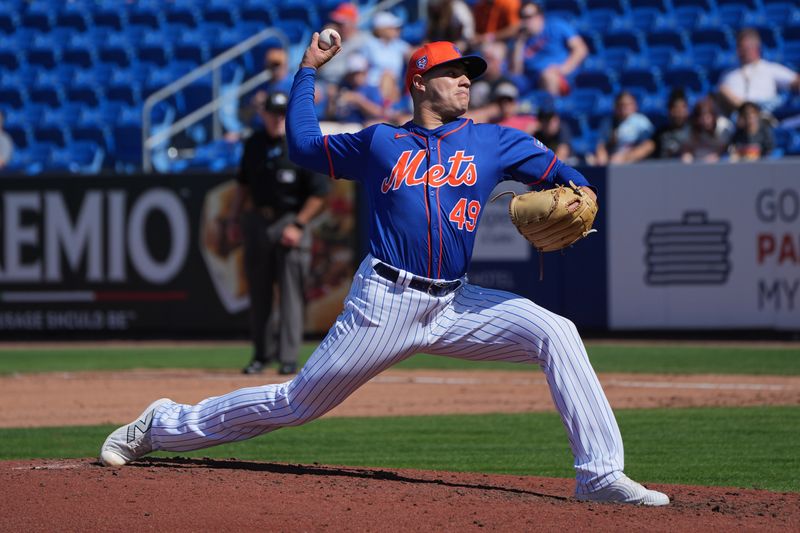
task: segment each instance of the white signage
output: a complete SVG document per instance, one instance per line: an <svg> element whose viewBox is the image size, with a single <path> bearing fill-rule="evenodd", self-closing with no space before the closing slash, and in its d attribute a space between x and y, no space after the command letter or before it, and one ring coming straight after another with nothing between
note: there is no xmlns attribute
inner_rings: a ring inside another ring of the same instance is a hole
<svg viewBox="0 0 800 533"><path fill-rule="evenodd" d="M784 161L739 164L700 164L660 163L609 167L608 200L609 324L612 329L676 328L685 329L711 328L800 329L800 164Z"/></svg>
<svg viewBox="0 0 800 533"><path fill-rule="evenodd" d="M532 247L520 234L510 219L508 207L512 197L511 193L499 197L493 202L487 202L483 207L479 224L475 239L475 244L472 259L476 261L527 261L530 257ZM525 185L515 181L506 181L499 183L490 196L490 199L505 191L509 191L520 194L531 190Z"/></svg>

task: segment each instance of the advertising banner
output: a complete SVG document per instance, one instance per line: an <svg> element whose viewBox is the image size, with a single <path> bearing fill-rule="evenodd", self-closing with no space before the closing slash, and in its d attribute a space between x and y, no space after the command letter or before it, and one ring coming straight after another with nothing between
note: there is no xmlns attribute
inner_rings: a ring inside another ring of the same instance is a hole
<svg viewBox="0 0 800 533"><path fill-rule="evenodd" d="M612 329L730 329L734 328L800 330L800 185L797 162L776 161L742 164L699 164L659 163L609 167L608 262L609 324Z"/></svg>
<svg viewBox="0 0 800 533"><path fill-rule="evenodd" d="M247 310L249 306L241 243L228 243L222 222L228 216L236 183L230 177L215 175L162 175L115 177L42 177L2 178L0 194L0 337L33 339L54 336L133 338L141 336L243 336L248 333ZM341 294L349 285L353 270L353 246L350 229L353 223L352 190L345 185L333 192L328 211L315 222L314 267L308 290L310 319L307 325L311 334L324 332L341 309Z"/></svg>

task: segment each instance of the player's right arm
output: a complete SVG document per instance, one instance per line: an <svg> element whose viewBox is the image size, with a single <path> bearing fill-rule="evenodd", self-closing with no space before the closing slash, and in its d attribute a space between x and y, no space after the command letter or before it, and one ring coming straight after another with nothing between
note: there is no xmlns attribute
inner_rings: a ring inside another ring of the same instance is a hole
<svg viewBox="0 0 800 533"><path fill-rule="evenodd" d="M290 94L286 120L287 141L290 160L301 166L334 177L358 179L363 173L374 127L354 134L322 135L314 106L314 84L317 70L335 55L341 48L339 39L334 35L334 44L329 50L321 50L318 45L318 34L315 33L309 46L306 51L294 81Z"/></svg>

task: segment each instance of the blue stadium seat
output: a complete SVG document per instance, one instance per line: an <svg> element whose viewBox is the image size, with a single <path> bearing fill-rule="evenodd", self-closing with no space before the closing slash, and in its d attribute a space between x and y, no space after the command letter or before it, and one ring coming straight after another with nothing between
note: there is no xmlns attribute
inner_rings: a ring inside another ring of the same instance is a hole
<svg viewBox="0 0 800 533"><path fill-rule="evenodd" d="M734 7L740 10L740 12L749 10L754 11L760 10L762 7L760 0L715 0L718 9L729 6Z"/></svg>
<svg viewBox="0 0 800 533"><path fill-rule="evenodd" d="M678 9L682 7L689 6L696 6L701 8L706 11L713 11L715 6L714 0L672 0L672 5L674 9Z"/></svg>
<svg viewBox="0 0 800 533"><path fill-rule="evenodd" d="M646 45L650 48L664 46L668 46L676 50L683 52L689 49L688 39L687 38L686 33L680 30L672 30L665 29L649 32L645 36Z"/></svg>
<svg viewBox="0 0 800 533"><path fill-rule="evenodd" d="M766 22L775 26L782 26L796 16L800 19L800 8L794 3L786 1L781 1L773 3L766 3L764 6L763 11Z"/></svg>
<svg viewBox="0 0 800 533"><path fill-rule="evenodd" d="M285 0L282 5L278 6L277 11L279 21L300 21L310 28L319 28L321 24L320 18L314 5L303 0Z"/></svg>
<svg viewBox="0 0 800 533"><path fill-rule="evenodd" d="M202 20L206 22L218 23L228 27L233 27L239 22L240 18L239 12L234 3L222 0L212 0L204 5L201 16Z"/></svg>
<svg viewBox="0 0 800 533"><path fill-rule="evenodd" d="M76 34L65 47L63 51L61 61L72 66L86 68L91 67L97 60L96 50L94 42L90 35L82 34Z"/></svg>
<svg viewBox="0 0 800 533"><path fill-rule="evenodd" d="M69 147L63 148L59 148L53 151L49 160L45 166L44 171L64 171L77 174L95 174L99 172L102 166L104 154L103 147L92 141L83 140L71 143Z"/></svg>
<svg viewBox="0 0 800 533"><path fill-rule="evenodd" d="M104 124L92 125L80 124L71 128L71 133L73 141L88 141L100 147L104 150L107 159L111 156L114 146L110 128Z"/></svg>
<svg viewBox="0 0 800 533"><path fill-rule="evenodd" d="M582 32L593 33L593 32L601 34L605 32L613 23L618 16L617 12L611 9L596 9L590 12L585 12L576 22L578 29Z"/></svg>
<svg viewBox="0 0 800 533"><path fill-rule="evenodd" d="M716 45L725 50L733 50L735 47L735 40L730 30L726 27L720 27L718 28L702 28L693 30L690 35L690 40L693 45Z"/></svg>
<svg viewBox="0 0 800 533"><path fill-rule="evenodd" d="M32 5L23 13L22 13L20 22L23 27L34 29L41 33L47 33L54 27L55 19L55 15L52 9L48 9L38 6Z"/></svg>
<svg viewBox="0 0 800 533"><path fill-rule="evenodd" d="M6 171L23 173L31 175L37 174L41 172L45 164L49 159L51 151L53 150L52 146L33 143L19 149L15 149L10 162L5 168Z"/></svg>
<svg viewBox="0 0 800 533"><path fill-rule="evenodd" d="M25 61L25 59L16 45L8 43L0 43L0 67L4 70L17 70Z"/></svg>
<svg viewBox="0 0 800 533"><path fill-rule="evenodd" d="M421 19L416 21L404 24L401 31L401 38L407 42L415 46L420 45L425 38L427 29L427 22Z"/></svg>
<svg viewBox="0 0 800 533"><path fill-rule="evenodd" d="M64 88L56 84L43 83L35 85L29 89L29 101L32 103L39 104L50 107L58 107L66 100Z"/></svg>
<svg viewBox="0 0 800 533"><path fill-rule="evenodd" d="M658 71L653 68L636 68L624 70L620 75L619 81L621 89L641 89L647 92L655 92L659 90L661 86L661 82Z"/></svg>
<svg viewBox="0 0 800 533"><path fill-rule="evenodd" d="M763 47L774 50L782 50L784 42L779 28L768 25L748 24L747 26L756 30L757 30L760 36ZM735 44L735 37L732 36L733 40Z"/></svg>
<svg viewBox="0 0 800 533"><path fill-rule="evenodd" d="M563 13L569 13L571 17L576 17L580 16L583 10L583 4L578 0L548 0L543 4L547 13L552 13L556 12Z"/></svg>
<svg viewBox="0 0 800 533"><path fill-rule="evenodd" d="M105 5L97 8L92 11L92 21L94 26L114 31L121 31L127 24L127 19L125 10L117 8L118 6Z"/></svg>
<svg viewBox="0 0 800 533"><path fill-rule="evenodd" d="M82 5L66 4L57 15L55 21L55 26L69 29L76 32L82 32L88 30L93 23L89 13Z"/></svg>
<svg viewBox="0 0 800 533"><path fill-rule="evenodd" d="M66 102L58 107L45 109L42 119L42 124L59 124L70 127L78 123L83 111L83 106L77 103L71 102Z"/></svg>
<svg viewBox="0 0 800 533"><path fill-rule="evenodd" d="M605 94L617 93L617 84L614 75L602 70L593 71L585 69L577 74L575 78L575 86L578 88L594 88Z"/></svg>
<svg viewBox="0 0 800 533"><path fill-rule="evenodd" d="M223 140L219 140L198 146L195 151L194 156L187 163L187 169L197 168L208 169L212 171L217 172L228 169L233 169L238 166L240 155L240 143L231 143Z"/></svg>
<svg viewBox="0 0 800 533"><path fill-rule="evenodd" d="M26 148L32 141L32 134L31 127L25 124L12 123L4 125L4 129L11 137L14 143L15 149L20 148Z"/></svg>
<svg viewBox="0 0 800 533"><path fill-rule="evenodd" d="M692 54L695 64L709 68L715 64L719 55L723 53L723 48L717 44L709 43L703 44L694 44L692 48Z"/></svg>
<svg viewBox="0 0 800 533"><path fill-rule="evenodd" d="M289 43L298 43L307 42L311 34L310 27L304 22L297 20L280 20L276 22L276 28L282 31Z"/></svg>
<svg viewBox="0 0 800 533"><path fill-rule="evenodd" d="M597 11L598 10L610 10L620 14L627 12L627 3L623 0L584 0L585 11L588 13Z"/></svg>
<svg viewBox="0 0 800 533"><path fill-rule="evenodd" d="M179 5L171 4L166 7L164 14L164 23L168 25L174 25L186 28L196 28L201 17L200 9L194 5Z"/></svg>
<svg viewBox="0 0 800 533"><path fill-rule="evenodd" d="M127 25L129 26L145 28L151 30L156 30L160 28L161 23L162 13L160 9L140 3L137 3L129 12L127 18Z"/></svg>
<svg viewBox="0 0 800 533"><path fill-rule="evenodd" d="M259 0L253 0L242 7L240 11L240 19L246 21L254 21L262 23L265 27L273 25L274 21L277 20L277 15L274 11L271 5L265 3Z"/></svg>
<svg viewBox="0 0 800 533"><path fill-rule="evenodd" d="M33 142L41 144L49 144L55 146L62 147L66 146L71 141L71 137L69 131L61 125L51 125L43 124L33 128Z"/></svg>
<svg viewBox="0 0 800 533"><path fill-rule="evenodd" d="M634 27L641 28L646 30L654 27L657 19L664 13L657 8L653 7L632 7L630 14L630 18Z"/></svg>
<svg viewBox="0 0 800 533"><path fill-rule="evenodd" d="M735 30L739 29L745 16L748 12L743 6L733 5L726 5L718 8L716 12L718 18L721 26L734 29Z"/></svg>
<svg viewBox="0 0 800 533"><path fill-rule="evenodd" d="M136 50L136 57L138 61L158 67L163 67L173 60L174 56L174 51L172 43L166 40L164 34L153 33L151 38L145 37Z"/></svg>
<svg viewBox="0 0 800 533"><path fill-rule="evenodd" d="M703 94L708 91L708 85L704 69L697 67L670 67L663 72L663 79L666 85L670 87L683 87L695 93Z"/></svg>
<svg viewBox="0 0 800 533"><path fill-rule="evenodd" d="M21 20L18 11L12 6L4 4L0 4L0 31L7 34L13 33L17 28L21 26Z"/></svg>
<svg viewBox="0 0 800 533"><path fill-rule="evenodd" d="M626 67L630 58L634 52L630 49L622 47L612 47L605 50L599 57L603 59L605 67L614 71L619 71ZM584 68L588 68L590 66L586 64Z"/></svg>
<svg viewBox="0 0 800 533"><path fill-rule="evenodd" d="M672 15L674 17L677 28L690 29L700 25L704 22L708 20L709 13L699 6L682 6L673 10Z"/></svg>
<svg viewBox="0 0 800 533"><path fill-rule="evenodd" d="M785 64L796 71L800 71L800 41L791 41L784 44L783 50L784 64Z"/></svg>
<svg viewBox="0 0 800 533"><path fill-rule="evenodd" d="M592 88L575 88L570 95L572 102L573 113L583 115L590 113L596 109L598 99L602 97L602 93L596 89Z"/></svg>
<svg viewBox="0 0 800 533"><path fill-rule="evenodd" d="M642 51L645 47L641 34L637 31L616 31L603 34L601 38L604 49L615 48L624 48L637 53Z"/></svg>
<svg viewBox="0 0 800 533"><path fill-rule="evenodd" d="M117 172L128 173L134 172L142 166L142 135L141 124L129 123L124 123L113 126L112 134L114 149L114 157L115 169Z"/></svg>
<svg viewBox="0 0 800 533"><path fill-rule="evenodd" d="M25 58L27 63L38 68L51 69L61 62L61 53L59 43L57 43L47 34L40 34L35 38L33 42L25 51Z"/></svg>

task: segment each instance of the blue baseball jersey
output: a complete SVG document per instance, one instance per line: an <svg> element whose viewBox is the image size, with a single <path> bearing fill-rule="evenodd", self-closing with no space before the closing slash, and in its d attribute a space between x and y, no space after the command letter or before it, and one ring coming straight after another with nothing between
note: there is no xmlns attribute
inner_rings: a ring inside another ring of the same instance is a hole
<svg viewBox="0 0 800 533"><path fill-rule="evenodd" d="M537 188L544 188L573 181L577 185L589 185L580 173L558 160L553 152L536 139L518 130L491 124L476 124L468 119L459 119L430 130L411 122L399 126L380 124L366 128L355 134L322 135L314 109L314 68L303 68L297 72L291 92L287 117L287 134L290 158L298 164L337 178L351 179L361 183L369 204L370 218L369 239L370 253L375 257L398 268L429 278L456 279L464 275L469 267L476 231L484 208L492 191L500 181L512 179Z"/></svg>

